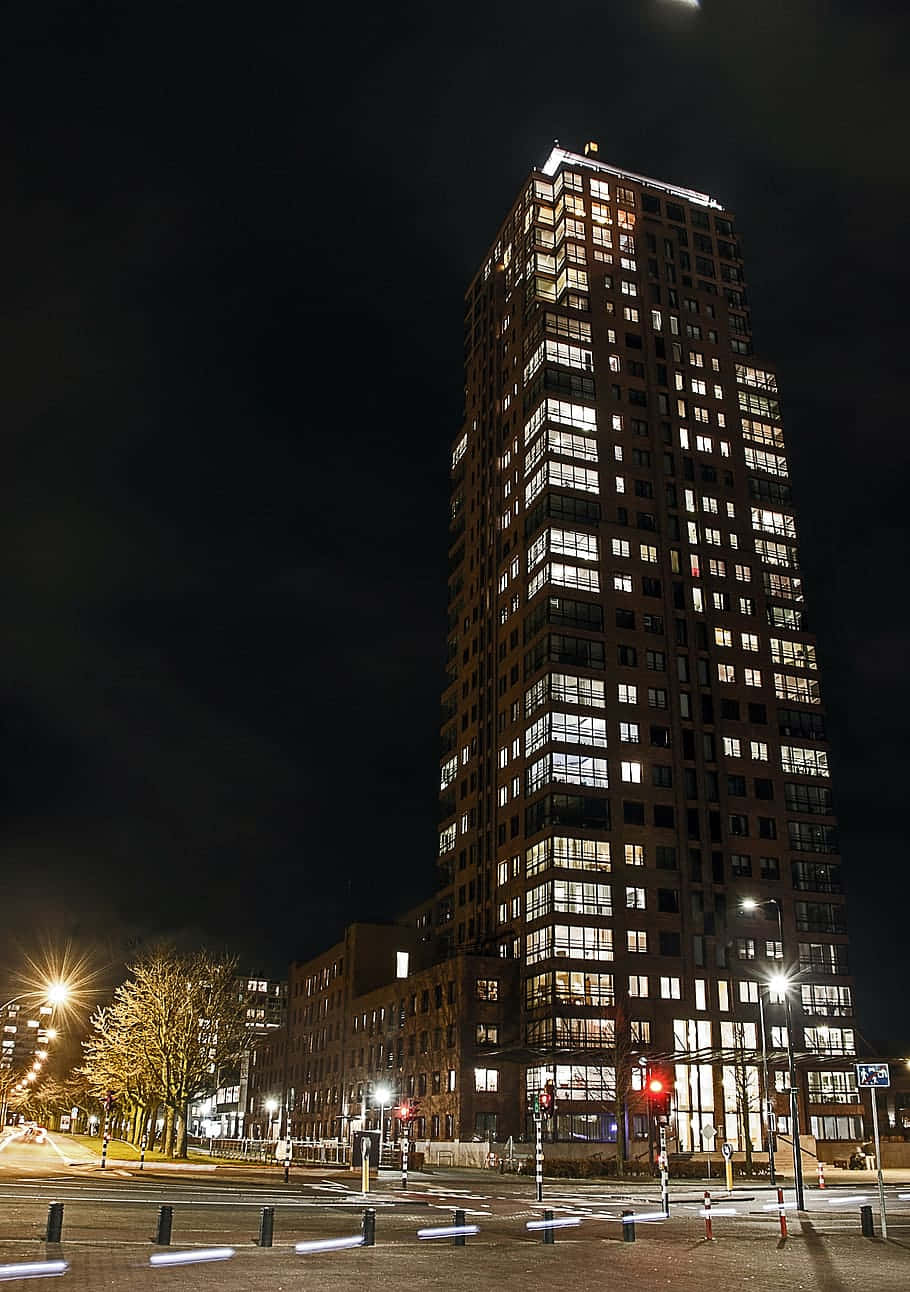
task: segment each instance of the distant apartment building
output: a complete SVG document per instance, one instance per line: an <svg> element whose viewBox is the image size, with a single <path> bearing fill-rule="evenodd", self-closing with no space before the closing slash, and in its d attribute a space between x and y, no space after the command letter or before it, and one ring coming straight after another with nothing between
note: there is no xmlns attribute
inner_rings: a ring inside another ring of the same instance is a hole
<svg viewBox="0 0 910 1292"><path fill-rule="evenodd" d="M250 1043L237 1064L223 1068L213 1075L212 1089L190 1104L189 1122L191 1133L203 1137L243 1138L248 1135L245 1113L249 1100L249 1075L256 1046L274 1033L279 1032L286 1027L287 981L255 976L237 979L238 992L245 1005L246 1026L249 1033Z"/></svg>

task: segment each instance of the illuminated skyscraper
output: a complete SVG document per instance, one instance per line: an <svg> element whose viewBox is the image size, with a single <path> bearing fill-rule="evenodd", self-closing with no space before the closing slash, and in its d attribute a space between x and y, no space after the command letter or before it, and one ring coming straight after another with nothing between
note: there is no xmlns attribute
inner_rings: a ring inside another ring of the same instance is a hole
<svg viewBox="0 0 910 1292"><path fill-rule="evenodd" d="M856 1139L863 1130L850 1062L854 1041L844 908L815 643L808 629L777 380L771 363L755 354L742 258L733 215L708 196L604 165L591 144L582 156L556 148L523 185L465 297L465 419L452 453L448 674L443 697L439 911L453 950L475 950L519 962L521 1042L497 1061L521 1064L526 1093L556 1079L559 1137L610 1138L613 1073L650 1054L673 1070L679 1147L700 1147L702 1128L721 1125L742 1146L745 1112L756 1148L761 1140L759 995L774 974L790 977L805 1130L825 1139ZM764 997L771 1070L779 1089L786 1087L784 1011ZM640 1101L631 1096L630 1135L646 1135Z"/></svg>

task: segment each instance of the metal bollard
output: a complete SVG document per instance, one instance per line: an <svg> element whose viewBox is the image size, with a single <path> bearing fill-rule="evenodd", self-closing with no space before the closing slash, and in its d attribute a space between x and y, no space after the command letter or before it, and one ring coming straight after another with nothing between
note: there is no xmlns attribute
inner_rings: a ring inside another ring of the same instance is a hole
<svg viewBox="0 0 910 1292"><path fill-rule="evenodd" d="M713 1241L713 1231L711 1215L711 1196L710 1191L705 1190L704 1195L705 1229L705 1237L706 1241Z"/></svg>
<svg viewBox="0 0 910 1292"><path fill-rule="evenodd" d="M157 1245L169 1245L171 1241L171 1237L173 1217L173 1206L169 1204L164 1204L159 1208L156 1234L153 1240Z"/></svg>
<svg viewBox="0 0 910 1292"><path fill-rule="evenodd" d="M542 1242L549 1245L555 1243L555 1234L551 1223L549 1227L545 1227L542 1231ZM544 1210L543 1215L544 1222L553 1222L553 1212L550 1210Z"/></svg>
<svg viewBox="0 0 910 1292"><path fill-rule="evenodd" d="M783 1189L778 1186L777 1193L777 1198L781 1237L785 1239L788 1233Z"/></svg>
<svg viewBox="0 0 910 1292"><path fill-rule="evenodd" d="M274 1221L274 1207L268 1206L261 1208L260 1214L260 1221L258 1243L259 1247L271 1247L273 1243Z"/></svg>
<svg viewBox="0 0 910 1292"><path fill-rule="evenodd" d="M49 1243L59 1243L61 1240L64 1206L60 1201L49 1204L45 1241Z"/></svg>
<svg viewBox="0 0 910 1292"><path fill-rule="evenodd" d="M463 1228L465 1225L465 1211L462 1209L455 1209L453 1223L456 1228ZM466 1241L464 1233L454 1234L453 1245L461 1247L465 1246Z"/></svg>
<svg viewBox="0 0 910 1292"><path fill-rule="evenodd" d="M817 1165L818 1188L823 1191L826 1187L826 1184L824 1172L824 1164L819 1158Z"/></svg>
<svg viewBox="0 0 910 1292"><path fill-rule="evenodd" d="M860 1209L861 1230L864 1237L871 1238L875 1237L872 1209L871 1205L863 1205Z"/></svg>
<svg viewBox="0 0 910 1292"><path fill-rule="evenodd" d="M376 1216L375 1209L367 1208L363 1210L362 1219L362 1246L371 1246L375 1245L375 1226Z"/></svg>
<svg viewBox="0 0 910 1292"><path fill-rule="evenodd" d="M634 1219L630 1218L635 1214L629 1209L622 1211L622 1239L625 1243L636 1241L635 1224Z"/></svg>

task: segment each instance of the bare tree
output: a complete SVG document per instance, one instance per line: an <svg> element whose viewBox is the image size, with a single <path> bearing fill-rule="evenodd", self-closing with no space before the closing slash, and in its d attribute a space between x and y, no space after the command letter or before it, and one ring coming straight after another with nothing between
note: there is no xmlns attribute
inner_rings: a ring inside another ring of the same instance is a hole
<svg viewBox="0 0 910 1292"><path fill-rule="evenodd" d="M134 1137L141 1133L150 1113L163 1103L165 1110L164 1152L180 1157L187 1154L187 1117L189 1100L213 1088L219 1068L237 1060L247 1042L244 1001L238 988L234 961L216 960L203 952L180 956L170 948L160 948L129 968L130 976L116 991L112 1005L92 1016L94 1034L85 1044L85 1061L82 1070L95 1094L103 1097L109 1090L120 1102Z"/></svg>

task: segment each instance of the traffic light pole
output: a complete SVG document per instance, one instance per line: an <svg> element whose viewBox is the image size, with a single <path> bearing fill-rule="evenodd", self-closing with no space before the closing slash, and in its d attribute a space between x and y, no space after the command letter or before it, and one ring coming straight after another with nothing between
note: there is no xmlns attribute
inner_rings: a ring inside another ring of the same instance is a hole
<svg viewBox="0 0 910 1292"><path fill-rule="evenodd" d="M662 1208L664 1216L669 1217L669 1186L667 1138L667 1129L665 1125L660 1125L659 1129L660 1145L659 1163L660 1167Z"/></svg>
<svg viewBox="0 0 910 1292"><path fill-rule="evenodd" d="M542 1129L542 1116L538 1113L534 1116L535 1126L535 1165L536 1199L540 1203L543 1199L543 1152Z"/></svg>
<svg viewBox="0 0 910 1292"><path fill-rule="evenodd" d="M403 1124L402 1135L402 1190L408 1190L408 1168L409 1148L410 1126L410 1119L406 1119Z"/></svg>

